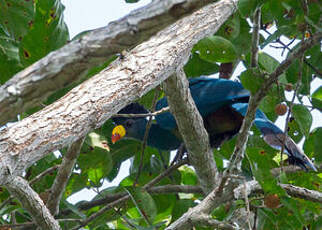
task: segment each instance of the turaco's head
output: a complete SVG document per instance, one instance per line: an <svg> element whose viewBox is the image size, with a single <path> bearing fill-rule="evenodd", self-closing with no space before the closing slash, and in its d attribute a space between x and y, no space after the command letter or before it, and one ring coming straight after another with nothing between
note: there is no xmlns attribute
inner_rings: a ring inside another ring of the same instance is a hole
<svg viewBox="0 0 322 230"><path fill-rule="evenodd" d="M112 118L113 121L116 125L112 131L111 141L114 143L126 136L138 139L142 136L142 132L144 136L144 134L146 122L147 122L145 117L116 117ZM131 103L119 111L118 114L141 114L150 113L143 106L137 103Z"/></svg>

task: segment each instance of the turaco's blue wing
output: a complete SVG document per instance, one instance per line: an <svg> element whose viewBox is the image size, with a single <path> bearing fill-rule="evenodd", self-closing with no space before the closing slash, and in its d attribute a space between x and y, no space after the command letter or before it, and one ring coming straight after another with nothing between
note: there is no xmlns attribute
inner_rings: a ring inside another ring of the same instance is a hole
<svg viewBox="0 0 322 230"><path fill-rule="evenodd" d="M290 164L296 164L302 168L307 170L307 166L317 172L317 170L311 161L295 143L289 136L285 135L283 131L267 118L265 114L261 110L257 109L254 121L256 127L259 129L263 136L263 138L267 144L276 149L280 150L282 148L285 138L284 152L288 155ZM248 103L237 103L232 105L232 108L244 116L245 116L248 108Z"/></svg>
<svg viewBox="0 0 322 230"><path fill-rule="evenodd" d="M200 77L196 78L189 78L189 86L191 94L200 113L203 118L209 115L225 105L229 105L238 102L247 102L249 98L250 94L239 82L235 82L230 80L223 79L219 79L204 77ZM176 124L175 119L171 113L167 112L156 116L156 121L162 128L167 129L176 129ZM158 110L167 106L168 106L166 96L157 102L156 109Z"/></svg>

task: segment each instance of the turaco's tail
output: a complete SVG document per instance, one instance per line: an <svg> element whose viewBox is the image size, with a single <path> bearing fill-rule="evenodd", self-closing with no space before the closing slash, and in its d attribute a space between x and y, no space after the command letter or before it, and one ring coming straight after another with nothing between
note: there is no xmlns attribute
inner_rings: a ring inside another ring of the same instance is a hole
<svg viewBox="0 0 322 230"><path fill-rule="evenodd" d="M255 124L262 134L265 141L268 144L272 147L279 150L283 147L284 137L285 139L284 152L288 155L288 159L289 163L297 165L306 170L309 168L314 169L312 170L317 171L314 165L311 161L289 136L285 136L284 132L266 117L266 116L259 108L256 112L256 115L254 121ZM232 105L235 110L245 116L248 107L248 103L237 103Z"/></svg>

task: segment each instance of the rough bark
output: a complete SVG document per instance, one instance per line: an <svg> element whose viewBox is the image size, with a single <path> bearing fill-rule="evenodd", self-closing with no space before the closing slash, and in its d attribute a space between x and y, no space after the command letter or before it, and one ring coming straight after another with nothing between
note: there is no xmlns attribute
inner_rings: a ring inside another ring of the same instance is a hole
<svg viewBox="0 0 322 230"><path fill-rule="evenodd" d="M116 21L109 23L108 26L94 30L77 40L71 42L60 49L51 53L24 70L20 72L13 77L6 83L0 87L0 126L10 120L15 120L17 115L29 109L39 105L51 94L57 90L67 86L71 83L81 79L91 67L102 64L118 53L120 53L124 50L130 49L148 39L159 31L182 17L192 13L201 7L214 1L212 0L155 0L150 4L132 12L128 15Z"/></svg>
<svg viewBox="0 0 322 230"><path fill-rule="evenodd" d="M61 229L57 221L53 217L48 210L39 196L29 185L27 181L20 177L15 177L11 176L9 179L10 182L7 185L9 192L17 198L19 199L23 206L31 215L36 224L42 229L55 230L59 230Z"/></svg>
<svg viewBox="0 0 322 230"><path fill-rule="evenodd" d="M307 200L319 203L322 203L322 193L318 191L308 189L296 186L289 184L279 184L290 196ZM247 196L251 195L254 192L263 192L263 191L258 182L254 180L253 180L246 183L246 192ZM234 195L235 199L240 199L244 196L245 190L242 185L234 189Z"/></svg>
<svg viewBox="0 0 322 230"><path fill-rule="evenodd" d="M195 169L201 186L206 195L217 186L218 178L217 168L213 157L213 153L210 147L208 134L204 127L203 120L197 109L189 89L189 83L182 68L181 68L172 76L165 81L164 88L167 98L170 110L175 117L179 130L189 154L189 159L191 164Z"/></svg>
<svg viewBox="0 0 322 230"><path fill-rule="evenodd" d="M62 98L44 109L28 117L8 128L1 130L0 135L0 184L7 184L8 175L20 175L26 168L52 151L62 148L82 137L92 129L100 127L104 122L123 107L146 93L175 72L176 68L186 60L188 52L195 43L204 37L212 34L217 31L220 27L234 11L237 0L224 0L213 4L210 4L165 29L149 40L136 47L122 59L115 62L95 76L72 90Z"/></svg>

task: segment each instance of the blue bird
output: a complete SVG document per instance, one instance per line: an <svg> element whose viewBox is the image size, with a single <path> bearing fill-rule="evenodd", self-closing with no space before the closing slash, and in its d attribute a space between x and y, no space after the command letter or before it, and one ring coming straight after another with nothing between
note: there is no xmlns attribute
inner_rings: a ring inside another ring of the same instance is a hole
<svg viewBox="0 0 322 230"><path fill-rule="evenodd" d="M220 146L223 142L232 138L239 132L242 122L247 110L250 93L238 82L224 79L218 79L203 77L189 79L189 86L192 97L204 121L204 125L209 135L210 142L211 146L215 148ZM149 133L147 144L160 150L175 150L181 145L182 139L178 131L175 119L169 111L156 116ZM132 118L113 118L114 123L118 125L112 130L112 142L114 143L125 136L131 138L137 139L142 141L144 136L147 120L146 118L138 117ZM261 132L266 143L277 149L281 149L284 138L284 133L273 123L267 118L263 112L257 109L254 124ZM284 148L290 163L298 165L304 169L310 168L316 171L316 169L308 157L299 149L291 138L286 135L286 139ZM132 103L121 110L119 113L145 114L149 112L144 107L136 103ZM156 103L156 109L160 110L168 105L166 96Z"/></svg>

